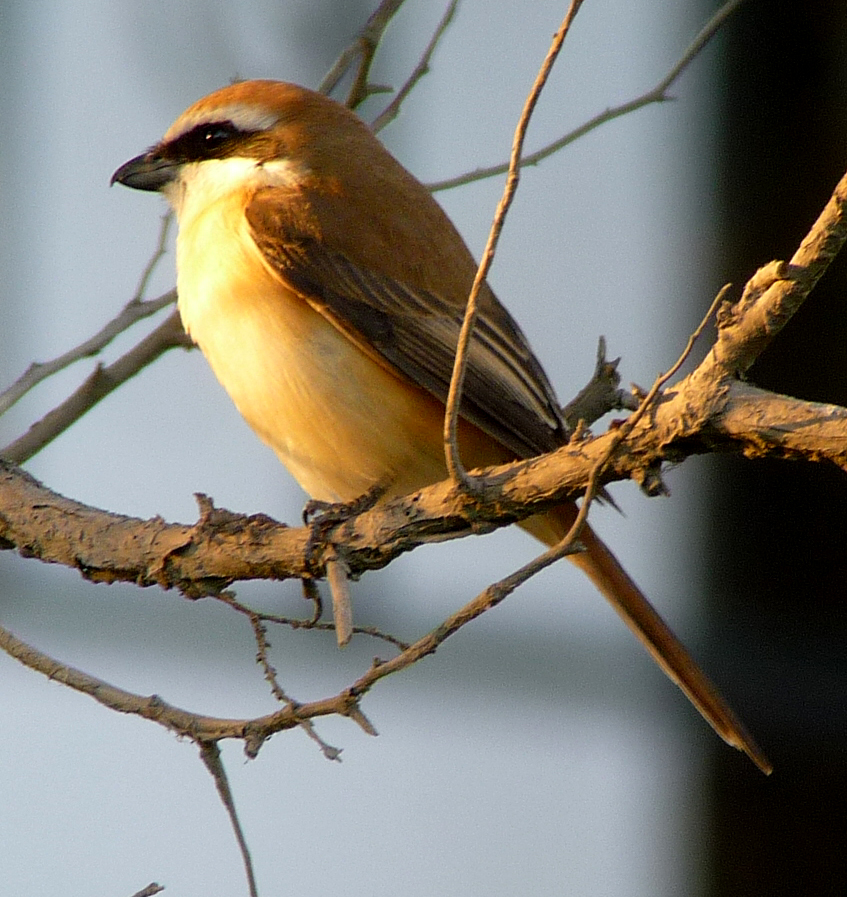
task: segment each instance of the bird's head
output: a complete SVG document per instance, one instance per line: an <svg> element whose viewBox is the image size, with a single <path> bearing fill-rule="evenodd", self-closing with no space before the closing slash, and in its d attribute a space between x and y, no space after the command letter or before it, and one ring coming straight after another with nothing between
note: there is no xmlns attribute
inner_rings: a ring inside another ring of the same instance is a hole
<svg viewBox="0 0 847 897"><path fill-rule="evenodd" d="M310 90L284 82L259 80L235 83L206 96L188 108L167 131L161 141L117 169L110 181L141 190L162 192L180 214L187 195L202 193L204 205L236 189L266 186L289 186L342 181L355 165L365 165L379 145L371 131L354 114L336 102Z"/></svg>

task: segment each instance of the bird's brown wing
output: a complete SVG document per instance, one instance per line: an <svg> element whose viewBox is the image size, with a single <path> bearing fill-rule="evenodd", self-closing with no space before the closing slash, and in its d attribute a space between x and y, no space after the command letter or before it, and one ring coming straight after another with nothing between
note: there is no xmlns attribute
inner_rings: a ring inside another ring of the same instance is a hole
<svg viewBox="0 0 847 897"><path fill-rule="evenodd" d="M464 245L444 219L434 222L447 228L447 237L427 255L427 270L416 278L410 255L426 250L411 232L403 264L389 257L394 236L389 225L340 208L339 216L365 240L373 236L374 256L384 264L358 265L351 260L351 237L331 248L321 236L321 226L327 217L319 212L310 222L307 211L298 228L292 218L297 204L274 202L272 189L245 210L258 248L274 273L372 358L444 401L451 377L455 348L463 314L462 297L470 258L462 252ZM471 345L461 414L519 456L530 456L556 447L565 439L565 427L551 386L516 323L488 289L481 296L480 314ZM570 558L589 575L671 678L726 741L746 752L765 773L771 766L733 712L599 538L586 525L581 536L587 550ZM541 518L531 518L523 525L548 544L556 544L576 519L577 507L568 501ZM446 261L465 267L460 278L440 278L429 269ZM425 212L410 208L407 220L417 223ZM438 295L438 283L449 284L449 295Z"/></svg>
<svg viewBox="0 0 847 897"><path fill-rule="evenodd" d="M444 402L447 396L464 309L423 288L411 288L398 280L358 265L342 253L328 248L324 242L296 227L289 217L287 204L265 198L249 203L246 212L254 239L267 264L285 283L371 357ZM460 414L520 457L529 457L549 451L566 442L567 432L552 386L515 321L486 285L481 294L480 311L471 342Z"/></svg>

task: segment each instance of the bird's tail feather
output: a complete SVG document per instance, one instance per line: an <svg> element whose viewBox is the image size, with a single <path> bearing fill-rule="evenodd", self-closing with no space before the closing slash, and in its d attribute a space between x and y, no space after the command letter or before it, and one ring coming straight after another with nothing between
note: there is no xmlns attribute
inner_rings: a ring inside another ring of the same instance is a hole
<svg viewBox="0 0 847 897"><path fill-rule="evenodd" d="M771 772L771 764L722 696L599 537L585 524L578 540L586 550L568 556L592 581L643 644L663 671L683 692L724 741L747 754L760 770L767 774ZM554 545L567 533L576 518L577 506L571 502L524 522L523 527L548 545Z"/></svg>

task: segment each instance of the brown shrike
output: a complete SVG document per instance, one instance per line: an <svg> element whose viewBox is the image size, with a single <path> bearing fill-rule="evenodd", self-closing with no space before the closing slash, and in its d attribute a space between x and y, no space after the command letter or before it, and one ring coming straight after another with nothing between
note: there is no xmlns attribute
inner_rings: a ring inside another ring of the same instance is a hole
<svg viewBox="0 0 847 897"><path fill-rule="evenodd" d="M383 488L382 499L405 494L446 478L442 421L457 339L476 265L458 232L427 190L392 157L357 116L331 99L292 84L253 80L228 86L198 101L178 118L159 144L117 169L112 181L165 195L178 215L177 257L179 308L183 324L245 419L314 500L349 502L375 487ZM517 324L487 286L483 287L462 398L459 437L462 457L469 469L499 464L552 451L567 442L568 432L553 388ZM669 676L725 741L746 752L763 771L771 767L735 715L601 540L587 525L580 536L586 551L569 556L595 583ZM575 519L577 506L569 501L520 525L550 546L560 540Z"/></svg>

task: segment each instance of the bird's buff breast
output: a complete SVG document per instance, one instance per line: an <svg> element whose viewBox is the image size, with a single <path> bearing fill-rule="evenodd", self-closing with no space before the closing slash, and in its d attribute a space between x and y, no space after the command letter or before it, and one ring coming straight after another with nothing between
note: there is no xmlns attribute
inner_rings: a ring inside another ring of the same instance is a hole
<svg viewBox="0 0 847 897"><path fill-rule="evenodd" d="M351 500L376 484L388 485L391 493L406 492L445 477L440 432L444 406L374 362L301 298L288 290L265 265L248 231L242 209L228 209L221 203L180 228L177 244L179 308L184 325L246 421L312 497L327 501Z"/></svg>

